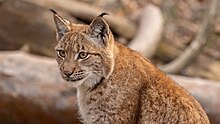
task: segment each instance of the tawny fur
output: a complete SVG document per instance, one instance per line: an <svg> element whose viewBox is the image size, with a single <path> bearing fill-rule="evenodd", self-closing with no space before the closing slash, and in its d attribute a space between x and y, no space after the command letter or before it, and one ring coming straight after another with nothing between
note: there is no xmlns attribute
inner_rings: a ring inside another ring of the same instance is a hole
<svg viewBox="0 0 220 124"><path fill-rule="evenodd" d="M57 59L62 75L64 79L70 81L79 77L72 76L68 77L63 73L68 71L73 73L72 75L82 74L81 77L86 76L82 79L70 82L77 88L78 105L83 122L87 124L178 124L209 124L208 117L198 102L186 90L176 83L169 77L159 70L140 54L114 41L113 36L107 24L102 17L98 16L90 25L80 25L74 24L65 20L55 12L54 17L57 28L57 35L58 44L56 47L56 52L62 50L66 52L64 58L57 55ZM76 59L81 50L88 52L89 56L88 59Z"/></svg>

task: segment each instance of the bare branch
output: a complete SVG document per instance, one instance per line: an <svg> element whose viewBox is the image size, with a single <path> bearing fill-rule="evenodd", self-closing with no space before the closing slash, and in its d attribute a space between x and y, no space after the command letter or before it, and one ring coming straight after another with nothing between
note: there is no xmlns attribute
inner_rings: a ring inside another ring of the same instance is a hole
<svg viewBox="0 0 220 124"><path fill-rule="evenodd" d="M160 69L165 72L170 73L178 73L189 65L199 54L205 46L207 41L206 40L206 36L208 29L209 25L210 27L214 18L215 18L217 6L219 1L217 0L212 0L210 4L210 6L208 10L207 9L206 17L205 15L202 24L196 37L192 43L190 45L181 55L171 62L165 65L159 66Z"/></svg>
<svg viewBox="0 0 220 124"><path fill-rule="evenodd" d="M161 34L163 27L163 19L162 14L159 8L156 6L152 4L150 4L145 7L140 14L140 23L138 31L135 37L128 46L129 47L142 53L147 57L149 58L153 56L156 50L160 40Z"/></svg>

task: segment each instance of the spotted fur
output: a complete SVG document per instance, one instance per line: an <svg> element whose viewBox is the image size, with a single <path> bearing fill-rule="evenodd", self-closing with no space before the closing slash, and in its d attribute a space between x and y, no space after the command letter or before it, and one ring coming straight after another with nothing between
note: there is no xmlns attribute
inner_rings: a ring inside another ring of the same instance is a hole
<svg viewBox="0 0 220 124"><path fill-rule="evenodd" d="M57 57L56 58L59 65L61 75L66 80L71 82L77 89L78 104L82 120L86 124L209 124L208 117L198 102L183 88L176 83L169 77L152 65L149 60L145 59L142 55L114 41L114 39L108 25L101 15L94 19L90 25L82 25L74 24L64 19L55 12L54 14L54 18L57 29L57 39L58 43L55 49Z"/></svg>

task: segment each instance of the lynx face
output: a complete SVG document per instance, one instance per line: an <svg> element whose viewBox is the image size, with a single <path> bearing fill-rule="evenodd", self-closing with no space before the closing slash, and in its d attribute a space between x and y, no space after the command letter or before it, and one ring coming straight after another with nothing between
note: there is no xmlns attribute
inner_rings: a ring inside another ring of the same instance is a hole
<svg viewBox="0 0 220 124"><path fill-rule="evenodd" d="M75 87L77 87L83 84L84 85L91 88L95 85L101 81L101 79L106 78L110 75L113 69L114 61L112 52L113 50L113 41L112 43L113 38L111 33L107 24L102 17L98 17L88 26L77 25L70 22L64 19L56 13L54 13L54 18L57 29L57 39L58 43L55 48L56 54L56 59L58 63L60 70L61 75L64 80L72 82Z"/></svg>

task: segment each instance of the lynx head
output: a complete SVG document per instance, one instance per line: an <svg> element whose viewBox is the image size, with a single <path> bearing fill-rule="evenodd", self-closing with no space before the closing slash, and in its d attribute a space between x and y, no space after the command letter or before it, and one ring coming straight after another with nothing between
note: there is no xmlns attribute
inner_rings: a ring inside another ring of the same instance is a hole
<svg viewBox="0 0 220 124"><path fill-rule="evenodd" d="M58 43L55 48L56 54L56 59L58 63L60 70L61 75L65 80L73 83L73 86L77 87L81 85L87 86L87 87L91 88L100 82L103 78L108 78L113 71L114 61L113 50L114 42L113 36L110 30L108 25L102 16L106 13L104 13L97 17L92 21L90 25L83 25L75 24L65 19L53 10L51 10L54 14L54 20L56 27L57 39Z"/></svg>

